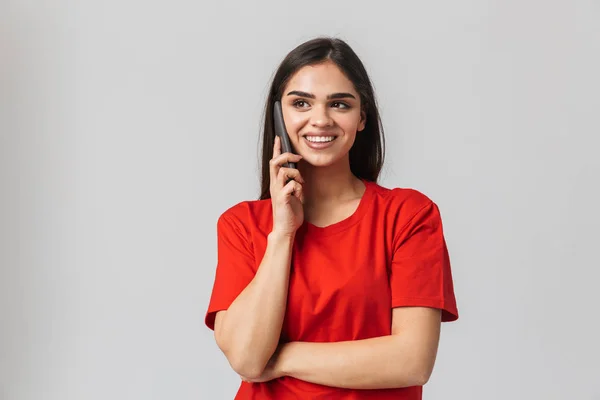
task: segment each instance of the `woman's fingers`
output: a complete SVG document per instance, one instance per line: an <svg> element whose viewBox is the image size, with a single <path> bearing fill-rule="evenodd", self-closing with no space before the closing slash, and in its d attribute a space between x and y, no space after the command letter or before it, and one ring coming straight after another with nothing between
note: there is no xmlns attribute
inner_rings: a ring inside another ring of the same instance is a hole
<svg viewBox="0 0 600 400"><path fill-rule="evenodd" d="M275 158L281 155L281 143L280 139L277 135L274 140L273 149L273 155L270 161L269 160L270 168L269 166L270 174L270 181L272 184L276 178L278 170L276 169Z"/></svg>
<svg viewBox="0 0 600 400"><path fill-rule="evenodd" d="M289 152L281 153L281 140L277 137L274 144L273 151L273 157L269 161L270 183L270 196L272 200L273 210L273 231L279 231L285 233L292 233L296 231L300 225L303 219L303 211L304 197L302 191L302 185L304 181L298 169L284 166L285 163L296 163L303 158L299 155L293 154Z"/></svg>
<svg viewBox="0 0 600 400"><path fill-rule="evenodd" d="M293 195L299 199L302 203L304 202L304 198L301 184L294 180L290 180L282 189L280 193L283 197L291 195Z"/></svg>
<svg viewBox="0 0 600 400"><path fill-rule="evenodd" d="M289 153L284 153L279 155L271 160L272 162L273 160L273 165L280 166L287 162L297 162L301 160L303 156L294 154L287 152Z"/></svg>
<svg viewBox="0 0 600 400"><path fill-rule="evenodd" d="M276 181L279 187L283 187L284 185L288 183L289 179L293 179L300 183L305 183L298 169L283 167L281 167L278 172L277 179Z"/></svg>
<svg viewBox="0 0 600 400"><path fill-rule="evenodd" d="M270 179L271 183L275 183L277 179L280 170L285 163L292 162L297 162L301 160L302 156L289 153L283 153L273 158L269 161L270 167Z"/></svg>
<svg viewBox="0 0 600 400"><path fill-rule="evenodd" d="M285 167L283 165L287 163L296 163L302 159L302 156L288 152L281 154L281 141L279 137L276 137L273 149L273 157L269 162L271 190L271 197L283 198L291 194L295 195L303 204L304 200L302 189L302 185L304 181L298 169Z"/></svg>
<svg viewBox="0 0 600 400"><path fill-rule="evenodd" d="M279 136L276 136L274 142L273 155L273 159L281 154L281 140Z"/></svg>

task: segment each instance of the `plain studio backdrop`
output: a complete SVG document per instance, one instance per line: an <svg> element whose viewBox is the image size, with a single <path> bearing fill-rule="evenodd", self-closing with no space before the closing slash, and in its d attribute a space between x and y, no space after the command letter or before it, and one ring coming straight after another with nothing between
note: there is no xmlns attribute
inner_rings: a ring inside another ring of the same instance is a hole
<svg viewBox="0 0 600 400"><path fill-rule="evenodd" d="M216 268L216 218L233 203L258 198L258 135L268 84L279 62L297 44L321 34L346 39L363 60L373 80L380 106L388 145L381 185L416 188L440 205L450 252L460 313L460 321L444 325L436 367L424 391L426 399L496 400L505 399L600 399L599 257L600 9L599 1L543 1L323 2L68 1L2 1L0 12L0 392L1 400L232 399L240 383L203 322Z"/></svg>

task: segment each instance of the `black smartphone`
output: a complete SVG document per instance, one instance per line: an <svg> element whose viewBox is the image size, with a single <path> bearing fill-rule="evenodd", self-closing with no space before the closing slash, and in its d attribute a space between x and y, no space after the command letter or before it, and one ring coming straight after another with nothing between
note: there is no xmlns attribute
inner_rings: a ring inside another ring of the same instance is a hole
<svg viewBox="0 0 600 400"><path fill-rule="evenodd" d="M274 109L273 113L275 134L280 137L282 153L289 152L295 154L290 141L289 136L285 127L282 110L281 101L275 101L274 105ZM291 168L296 168L295 162L284 163L284 167Z"/></svg>

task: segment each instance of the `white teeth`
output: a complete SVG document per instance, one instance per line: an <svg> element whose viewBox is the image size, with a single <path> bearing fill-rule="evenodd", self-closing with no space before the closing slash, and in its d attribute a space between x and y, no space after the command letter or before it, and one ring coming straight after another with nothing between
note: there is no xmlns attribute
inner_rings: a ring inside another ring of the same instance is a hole
<svg viewBox="0 0 600 400"><path fill-rule="evenodd" d="M328 142L333 141L335 137L331 136L327 137L322 137L308 136L305 138L309 141L314 142Z"/></svg>

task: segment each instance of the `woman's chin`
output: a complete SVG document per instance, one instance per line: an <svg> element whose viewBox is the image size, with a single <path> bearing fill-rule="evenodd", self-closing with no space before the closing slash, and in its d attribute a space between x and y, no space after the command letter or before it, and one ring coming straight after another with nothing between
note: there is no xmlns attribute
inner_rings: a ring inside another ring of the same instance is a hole
<svg viewBox="0 0 600 400"><path fill-rule="evenodd" d="M312 167L321 168L328 167L334 165L339 159L333 155L321 155L307 154L303 154L302 163L304 163L308 166Z"/></svg>

